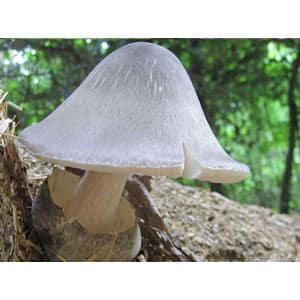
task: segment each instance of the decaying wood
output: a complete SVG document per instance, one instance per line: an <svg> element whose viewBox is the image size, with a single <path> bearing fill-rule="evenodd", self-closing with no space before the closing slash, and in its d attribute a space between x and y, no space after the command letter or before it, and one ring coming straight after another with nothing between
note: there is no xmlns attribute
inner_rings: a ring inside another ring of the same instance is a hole
<svg viewBox="0 0 300 300"><path fill-rule="evenodd" d="M147 176L141 176L133 175L128 178L125 188L128 200L135 206L137 215L140 221L140 225L143 239L143 244L141 254L146 257L147 261L196 261L195 258L188 255L174 242L168 231L150 194L151 188L151 182L150 184L151 177Z"/></svg>
<svg viewBox="0 0 300 300"><path fill-rule="evenodd" d="M7 117L7 103L3 100L7 94L0 90L0 126L1 130L0 135L0 222L0 261L32 261L45 259L45 255L40 245L36 235L33 229L32 220L30 212L31 204L31 200L27 183L26 172L19 157L14 141L14 137L15 123Z"/></svg>

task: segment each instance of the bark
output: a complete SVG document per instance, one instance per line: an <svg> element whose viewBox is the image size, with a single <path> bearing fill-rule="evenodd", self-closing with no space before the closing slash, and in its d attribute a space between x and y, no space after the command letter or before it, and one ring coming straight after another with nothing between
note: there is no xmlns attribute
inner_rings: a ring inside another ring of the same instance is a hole
<svg viewBox="0 0 300 300"><path fill-rule="evenodd" d="M142 248L140 254L137 259L142 255L146 258L147 261L197 261L194 257L184 252L179 245L178 246L171 236L162 218L161 217L155 202L150 194L151 190L151 177L147 176L143 176L131 175L128 179L125 187L127 198L135 208L142 234Z"/></svg>
<svg viewBox="0 0 300 300"><path fill-rule="evenodd" d="M289 205L291 184L295 145L296 144L297 124L297 114L298 116L297 105L295 99L295 92L297 83L297 79L298 71L300 64L300 45L298 45L297 52L297 56L292 65L291 73L289 81L288 96L289 118L289 126L288 145L288 149L286 157L285 168L283 175L282 181L280 201L280 213L289 213Z"/></svg>

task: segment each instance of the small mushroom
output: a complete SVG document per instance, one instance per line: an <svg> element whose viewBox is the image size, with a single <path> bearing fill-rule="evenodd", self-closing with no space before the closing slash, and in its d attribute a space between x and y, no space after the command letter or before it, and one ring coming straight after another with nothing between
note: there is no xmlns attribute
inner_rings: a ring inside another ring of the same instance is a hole
<svg viewBox="0 0 300 300"><path fill-rule="evenodd" d="M137 174L161 176L197 178L204 181L227 183L237 182L245 178L250 171L247 166L232 159L223 149L215 137L205 117L189 76L176 56L167 49L151 43L138 42L126 45L113 52L101 61L74 92L53 112L41 122L26 129L21 133L20 141L38 158L60 165L86 170L82 177L73 177L67 174L49 177L49 186L53 202L63 209L65 217L71 220L76 220L91 234L114 232L124 232L136 224L135 209L121 196L128 174Z"/></svg>

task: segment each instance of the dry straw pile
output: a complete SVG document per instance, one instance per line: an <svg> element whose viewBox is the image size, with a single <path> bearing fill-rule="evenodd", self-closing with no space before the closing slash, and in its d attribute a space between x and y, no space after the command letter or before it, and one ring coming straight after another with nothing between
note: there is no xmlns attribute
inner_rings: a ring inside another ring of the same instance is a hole
<svg viewBox="0 0 300 300"><path fill-rule="evenodd" d="M28 189L27 183L26 172L21 162L14 142L15 136L15 123L13 119L8 118L7 112L9 104L13 106L9 101L5 101L7 94L0 89L0 261L28 261L41 260L43 256L39 244L33 231L32 221L30 213L31 199Z"/></svg>

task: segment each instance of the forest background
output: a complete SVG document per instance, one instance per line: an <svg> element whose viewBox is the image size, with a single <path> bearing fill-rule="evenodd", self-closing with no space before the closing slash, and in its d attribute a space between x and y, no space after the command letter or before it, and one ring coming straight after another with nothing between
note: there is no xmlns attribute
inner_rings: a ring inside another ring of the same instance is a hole
<svg viewBox="0 0 300 300"><path fill-rule="evenodd" d="M209 184L185 178L178 179L183 184L203 186L219 192L226 196L242 203L255 204L271 208L276 211L296 213L300 211L300 146L299 115L300 97L299 88L300 40L293 39L143 39L168 48L177 55L189 73L206 115L218 139L226 150L235 158L249 165L252 173L244 182L232 185ZM0 88L9 92L8 99L22 108L23 112L11 108L11 114L16 115L20 129L41 120L67 98L100 60L115 49L125 44L136 41L132 39L0 39Z"/></svg>

